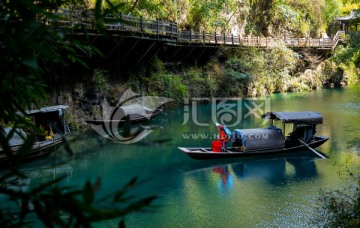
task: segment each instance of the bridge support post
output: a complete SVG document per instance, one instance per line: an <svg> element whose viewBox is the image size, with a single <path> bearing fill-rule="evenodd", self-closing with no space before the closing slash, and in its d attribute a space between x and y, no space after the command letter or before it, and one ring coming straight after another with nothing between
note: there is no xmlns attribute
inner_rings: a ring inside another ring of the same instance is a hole
<svg viewBox="0 0 360 228"><path fill-rule="evenodd" d="M205 31L203 31L203 42L205 45Z"/></svg>
<svg viewBox="0 0 360 228"><path fill-rule="evenodd" d="M121 25L120 28L123 32L125 29L124 20L122 11L120 14L120 21Z"/></svg>
<svg viewBox="0 0 360 228"><path fill-rule="evenodd" d="M190 30L189 39L191 44L192 40L192 31Z"/></svg>
<svg viewBox="0 0 360 228"><path fill-rule="evenodd" d="M217 36L215 31L215 44L217 44Z"/></svg>
<svg viewBox="0 0 360 228"><path fill-rule="evenodd" d="M147 54L154 46L156 43L157 42L153 42L150 46L144 53L138 61L138 65L142 60Z"/></svg>
<svg viewBox="0 0 360 228"><path fill-rule="evenodd" d="M170 24L171 26L171 39L174 35L174 34L176 35L176 40L177 38L177 33L176 34L174 33L177 32L177 28L177 26L176 22L174 22Z"/></svg>
<svg viewBox="0 0 360 228"><path fill-rule="evenodd" d="M226 44L226 34L225 33L223 34L224 40L224 44Z"/></svg>
<svg viewBox="0 0 360 228"><path fill-rule="evenodd" d="M143 19L141 15L140 20L140 26L141 32L144 32Z"/></svg>
<svg viewBox="0 0 360 228"><path fill-rule="evenodd" d="M159 23L159 18L156 18L157 32L157 38L159 38L159 26L160 28Z"/></svg>
<svg viewBox="0 0 360 228"><path fill-rule="evenodd" d="M231 35L231 40L233 46L234 44L234 37L232 33Z"/></svg>

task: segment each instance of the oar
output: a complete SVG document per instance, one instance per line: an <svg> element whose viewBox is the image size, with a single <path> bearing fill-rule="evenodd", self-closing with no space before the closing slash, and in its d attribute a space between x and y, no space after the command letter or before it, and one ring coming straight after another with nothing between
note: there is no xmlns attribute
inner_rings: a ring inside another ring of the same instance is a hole
<svg viewBox="0 0 360 228"><path fill-rule="evenodd" d="M302 141L303 140L298 139L300 142L310 150L316 154L320 157L324 159L326 159L326 157L321 154L314 149L309 146L309 145Z"/></svg>

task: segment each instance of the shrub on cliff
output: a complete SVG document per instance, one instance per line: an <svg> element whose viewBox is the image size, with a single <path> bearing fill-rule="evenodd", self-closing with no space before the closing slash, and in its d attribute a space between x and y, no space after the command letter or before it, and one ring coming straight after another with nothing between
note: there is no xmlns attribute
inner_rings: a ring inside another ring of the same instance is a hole
<svg viewBox="0 0 360 228"><path fill-rule="evenodd" d="M180 76L170 72L166 70L155 73L148 80L148 91L150 96L163 96L165 97L174 99L176 102L181 103L186 95L187 94L187 90L186 86L182 83Z"/></svg>

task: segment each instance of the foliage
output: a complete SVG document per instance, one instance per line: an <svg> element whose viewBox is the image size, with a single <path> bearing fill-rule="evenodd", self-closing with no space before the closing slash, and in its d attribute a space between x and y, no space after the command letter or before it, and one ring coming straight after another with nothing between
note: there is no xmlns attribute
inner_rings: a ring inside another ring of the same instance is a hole
<svg viewBox="0 0 360 228"><path fill-rule="evenodd" d="M340 10L342 15L348 15L350 14L352 10L359 9L359 7L360 1L344 1L343 5Z"/></svg>
<svg viewBox="0 0 360 228"><path fill-rule="evenodd" d="M95 69L93 74L92 83L92 84L97 92L97 93L102 94L104 94L109 88L109 83L108 78L110 77L106 74L105 70L97 69Z"/></svg>
<svg viewBox="0 0 360 228"><path fill-rule="evenodd" d="M325 19L326 22L330 22L337 18L340 15L341 11L341 2L337 0L325 0L325 11L324 15Z"/></svg>
<svg viewBox="0 0 360 228"><path fill-rule="evenodd" d="M359 177L355 177L352 173L354 180L354 184L348 188L340 190L329 190L323 193L319 198L319 204L317 216L314 220L314 223L323 227L360 227L360 184Z"/></svg>
<svg viewBox="0 0 360 228"><path fill-rule="evenodd" d="M347 39L347 46L345 46L345 47L341 45L337 47L334 54L334 55L329 59L334 62L340 67L344 70L352 70L352 74L351 75L353 80L356 81L360 79L360 75L357 71L360 67L360 34L358 33L353 33L349 35L348 35L346 39Z"/></svg>
<svg viewBox="0 0 360 228"><path fill-rule="evenodd" d="M182 80L183 84L187 87L187 91L188 91L187 97L211 97L215 92L214 83L216 82L210 78L206 75L206 71L204 69L192 67L188 69L184 72L183 71Z"/></svg>
<svg viewBox="0 0 360 228"><path fill-rule="evenodd" d="M323 72L322 72L325 78L324 81L324 83L336 86L338 87L342 85L338 84L342 81L343 77L343 70L334 63L335 62L330 61L326 60L328 61L324 61L324 63Z"/></svg>
<svg viewBox="0 0 360 228"><path fill-rule="evenodd" d="M339 15L340 9L340 2L337 0L300 0L302 1L294 0L266 1L260 0L248 0L247 3L249 5L250 11L248 15L248 22L246 26L246 33L252 35L261 35L265 36L274 35L278 36L289 35L304 37L311 35L313 37L318 37L321 32L324 32L328 22L329 22Z"/></svg>
<svg viewBox="0 0 360 228"><path fill-rule="evenodd" d="M191 8L188 15L188 19L190 27L196 30L203 30L212 32L213 31L224 32L226 25L228 19L222 14L224 13L229 14L234 11L236 5L236 1L232 0L208 1L192 0L190 2Z"/></svg>
<svg viewBox="0 0 360 228"><path fill-rule="evenodd" d="M108 1L103 1L103 8L110 8L115 5L116 5L115 13L123 13L127 15L138 16L145 17L143 18L154 20L158 18L162 20L172 21L176 21L176 4L171 1L166 1L154 0L150 1L146 0L112 0ZM94 7L96 3L96 0L90 0L90 7Z"/></svg>
<svg viewBox="0 0 360 228"><path fill-rule="evenodd" d="M287 48L282 42L275 44L272 49L262 50L254 48L249 48L245 50L240 50L230 54L226 62L225 66L227 74L227 82L232 85L236 85L235 88L239 89L235 94L234 91L226 91L230 94L237 96L241 95L256 96L261 96L275 92L283 92L287 91L293 86L299 84L298 78L294 77L295 71L299 61L299 55ZM223 88L235 89L233 87L229 87L219 86ZM299 88L302 90L307 86L300 86Z"/></svg>
<svg viewBox="0 0 360 228"><path fill-rule="evenodd" d="M248 2L250 9L249 18L249 22L247 25L247 33L252 35L262 35L267 36L270 34L269 33L268 29L274 14L274 11L276 7L277 2L273 0L266 1L260 0L248 0Z"/></svg>
<svg viewBox="0 0 360 228"><path fill-rule="evenodd" d="M217 93L221 96L225 96L242 97L246 96L247 90L246 88L251 79L249 72L242 68L241 63L241 59L240 59L236 57L230 57L225 63L225 74L223 78L219 83L219 87L223 89Z"/></svg>
<svg viewBox="0 0 360 228"><path fill-rule="evenodd" d="M332 57L332 60L339 64L341 63L348 64L353 61L357 67L360 67L360 34L358 33L353 33L348 36L347 37L347 44L349 44L345 47L341 46L337 49Z"/></svg>
<svg viewBox="0 0 360 228"><path fill-rule="evenodd" d="M33 224L27 219L30 215L30 211L34 211L37 217L45 226L50 227L58 226L65 227L91 227L91 223L124 216L135 211L141 210L144 206L152 202L156 198L152 196L130 202L129 199L134 197L126 195L128 190L136 186L139 181L135 178L131 180L120 189L103 198L97 199L95 194L101 185L101 180L99 177L95 183L87 182L82 189L73 189L66 187L57 186L65 176L52 180L33 189L28 192L20 191L14 187L20 179L13 179L13 175L20 175L17 173L10 173L0 179L3 184L0 188L0 192L9 196L16 200L19 204L18 208L8 208L0 214L0 224L2 227L15 226L19 227ZM123 220L120 224L124 224Z"/></svg>
<svg viewBox="0 0 360 228"><path fill-rule="evenodd" d="M149 80L148 85L149 94L152 96L163 96L165 97L174 99L176 102L180 103L184 100L183 99L187 93L187 89L185 85L182 83L181 78L177 75L165 70L166 71L161 71L156 73L151 76Z"/></svg>
<svg viewBox="0 0 360 228"><path fill-rule="evenodd" d="M84 226L89 227L91 222L118 217L122 217L127 214L141 209L150 204L154 197L149 197L131 202L123 195L138 182L134 180L115 193L112 202L130 204L121 208L109 208L109 205L99 206L95 200L95 195L97 183L93 184L87 183L83 189L68 189L57 186L61 178L51 181L28 192L11 188L13 176L20 178L27 177L20 170L22 162L32 147L34 140L34 136L30 134L15 155L10 148L9 143L10 138L16 133L19 126L24 126L35 131L39 130L25 118L15 113L19 111L25 114L25 110L35 106L46 97L47 84L51 83L57 75L56 69L62 68L74 64L83 67L88 67L82 59L100 53L97 49L86 42L67 36L65 30L48 26L45 24L56 17L52 12L60 6L71 6L74 2L70 0L28 0L14 1L6 0L0 2L0 51L1 55L0 68L0 123L12 123L13 127L8 136L4 134L3 125L0 126L0 146L10 159L11 167L9 167L10 173L0 176L0 193L9 197L10 202L14 203L11 208L6 208L6 204L1 204L0 211L0 219L1 227L15 226L20 227L28 224L29 216L36 215L45 226ZM102 21L103 12L101 8L102 0L97 0L94 9L99 31L104 31ZM103 87L106 83L103 78L94 76L98 87ZM85 7L87 1L77 1L78 6ZM67 150L71 152L66 143ZM123 221L120 225L124 225Z"/></svg>

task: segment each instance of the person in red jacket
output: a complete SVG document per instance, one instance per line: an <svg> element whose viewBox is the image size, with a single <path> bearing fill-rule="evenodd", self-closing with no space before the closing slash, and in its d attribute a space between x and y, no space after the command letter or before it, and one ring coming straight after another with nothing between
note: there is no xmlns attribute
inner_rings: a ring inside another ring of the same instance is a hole
<svg viewBox="0 0 360 228"><path fill-rule="evenodd" d="M225 129L226 127L220 124L216 123L217 126L219 130L219 136L218 140L213 141L212 144L212 148L213 152L222 152L226 151L226 144L228 140L228 136Z"/></svg>

